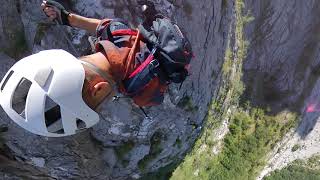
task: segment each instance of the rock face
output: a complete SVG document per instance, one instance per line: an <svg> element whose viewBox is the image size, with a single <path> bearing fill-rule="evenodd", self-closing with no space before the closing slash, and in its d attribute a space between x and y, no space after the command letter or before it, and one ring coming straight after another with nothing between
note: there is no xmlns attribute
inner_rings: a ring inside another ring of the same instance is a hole
<svg viewBox="0 0 320 180"><path fill-rule="evenodd" d="M10 120L1 109L0 114L1 124L9 127L8 132L4 133L6 154L12 162L18 162L27 168L31 166L26 172L34 172L34 178L71 179L137 179L151 173L157 172L161 168L168 166L173 167L180 161L191 147L201 131L203 122L208 106L219 84L218 79L224 55L231 11L226 6L225 1L218 0L212 1L208 0L200 2L190 1L171 1L161 0L156 2L156 8L175 19L186 31L189 38L192 43L196 57L192 64L192 75L183 85L180 91L177 86L172 85L163 105L147 109L150 119L145 118L139 109L126 100L104 104L102 111L103 118L100 123L91 129L78 135L59 139L40 137L27 132L19 127ZM41 0L17 0L11 1L3 0L0 22L0 46L3 51L0 57L1 61L1 78L13 63L21 57L16 51L17 45L24 45L22 55L34 53L44 49L62 48L76 55L77 54L71 47L64 35L71 39L77 50L83 55L88 53L89 46L87 40L88 34L80 30L58 26L48 24L45 17L40 9ZM65 5L77 13L85 16L99 18L107 18L121 17L127 19L134 25L140 22L139 9L136 1L110 1L100 0L94 1L85 0L81 1L64 1ZM14 174L14 169L10 172L1 166L0 177L7 179L23 178L24 176L18 173ZM16 37L17 33L24 38Z"/></svg>
<svg viewBox="0 0 320 180"><path fill-rule="evenodd" d="M318 1L308 1L307 3L300 1L281 2L277 1L259 2L246 0L247 9L251 11L255 19L247 28L247 36L250 42L250 46L247 59L244 66L245 79L251 99L258 104L269 105L273 110L280 111L284 109L289 109L300 112L301 107L304 105L304 101L310 94L318 79L319 55L318 47L319 45L319 19L317 15L320 5Z"/></svg>
<svg viewBox="0 0 320 180"><path fill-rule="evenodd" d="M192 146L201 130L208 106L215 94L220 82L221 67L229 36L233 10L233 2L224 0L205 0L201 1L181 0L159 0L155 2L157 9L176 20L186 31L194 50L196 58L192 63L192 75L183 85L181 90L172 85L163 105L146 110L152 119L144 118L143 114L127 100L104 104L102 111L103 118L99 124L84 133L70 137L55 139L36 136L25 131L10 121L3 111L0 111L1 124L10 127L4 135L7 158L11 166L17 166L17 161L25 167L25 171L33 174L32 178L63 179L137 179L151 173L175 166ZM304 138L312 131L319 117L319 69L320 61L319 57L320 23L318 16L320 4L317 0L303 1L299 0L283 1L263 1L245 0L246 8L255 19L245 29L249 44L248 55L244 64L244 80L246 87L246 97L255 105L269 106L273 113L289 110L301 114L301 124L296 131L298 136ZM64 34L70 39L82 56L90 51L87 40L88 34L81 30L57 26L48 23L40 8L41 0L2 0L0 15L0 37L1 61L0 72L1 78L12 64L22 56L45 49L59 48L67 50L76 55ZM103 18L121 17L129 20L133 26L141 21L139 7L135 0L100 0L94 1L84 0L82 1L62 1L75 12L88 17ZM10 172L6 171L8 167L1 165L0 177L11 179L26 177L21 174L11 173L20 170L12 167ZM311 106L313 111L304 111Z"/></svg>
<svg viewBox="0 0 320 180"><path fill-rule="evenodd" d="M276 152L272 153L268 165L261 174L259 179L273 170L281 168L296 159L302 158L308 158L315 154L319 153L319 102L320 98L319 89L320 85L319 76L320 55L319 46L320 21L317 14L320 7L320 1L311 1L305 2L297 0L290 1L256 1L246 0L247 9L250 10L255 19L247 28L247 36L250 42L250 47L248 50L248 56L244 65L244 70L245 82L248 88L247 95L257 105L268 105L275 113L285 110L296 112L301 115L301 121L294 133L283 141L280 148ZM302 148L294 152L292 150L295 145Z"/></svg>
<svg viewBox="0 0 320 180"><path fill-rule="evenodd" d="M300 1L281 2L277 1L260 2L252 1L246 1L247 9L251 11L255 19L247 28L247 36L250 42L250 47L248 50L248 56L244 65L244 79L247 86L247 95L258 105L267 105L275 112L279 112L288 109L302 115L302 120L297 132L300 137L305 137L312 131L319 116L319 65L320 61L319 56L319 43L320 21L317 16L320 6L319 1L308 1L307 3Z"/></svg>
<svg viewBox="0 0 320 180"><path fill-rule="evenodd" d="M20 17L21 16L14 16L19 14L20 9L16 3L15 2L5 0L5 1L1 2L2 6L2 8L0 14L0 45L0 49L5 52L9 55L13 57L18 58L22 56L25 52L27 48L27 46L25 42L24 25Z"/></svg>

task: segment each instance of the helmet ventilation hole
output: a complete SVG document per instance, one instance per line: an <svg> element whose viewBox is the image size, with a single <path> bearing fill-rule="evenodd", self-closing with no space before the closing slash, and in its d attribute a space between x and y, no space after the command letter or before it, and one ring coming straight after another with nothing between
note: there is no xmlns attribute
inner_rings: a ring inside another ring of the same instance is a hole
<svg viewBox="0 0 320 180"><path fill-rule="evenodd" d="M77 119L76 124L77 124L77 128L81 130L81 129L85 129L86 127L86 123L83 121L79 119Z"/></svg>
<svg viewBox="0 0 320 180"><path fill-rule="evenodd" d="M45 67L41 69L40 69L35 76L34 79L40 86L44 88L46 86L50 85L50 84L52 80L53 73L54 73L51 67Z"/></svg>
<svg viewBox="0 0 320 180"><path fill-rule="evenodd" d="M11 70L4 81L3 80L3 84L1 86L1 91L2 91L10 78L14 72L14 71Z"/></svg>
<svg viewBox="0 0 320 180"><path fill-rule="evenodd" d="M61 113L60 106L54 102L51 98L47 96L46 98L45 105L45 122L48 132L60 134L64 134L64 130L61 118Z"/></svg>
<svg viewBox="0 0 320 180"><path fill-rule="evenodd" d="M24 118L24 113L26 104L26 100L28 95L28 93L32 84L32 82L25 78L22 78L18 84L13 94L12 101L12 109L14 110Z"/></svg>

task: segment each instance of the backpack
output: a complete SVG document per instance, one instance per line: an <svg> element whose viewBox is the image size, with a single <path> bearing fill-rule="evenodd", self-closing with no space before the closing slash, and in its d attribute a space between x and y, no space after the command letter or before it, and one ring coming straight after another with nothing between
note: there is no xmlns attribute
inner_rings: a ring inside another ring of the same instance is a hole
<svg viewBox="0 0 320 180"><path fill-rule="evenodd" d="M181 85L188 75L188 67L193 56L191 46L187 38L183 34L178 26L170 20L162 16L157 16L150 26L143 24L138 26L138 31L131 29L126 23L121 20L113 20L107 28L103 38L112 42L117 46L121 47L121 43L126 43L126 36L138 35L139 32L141 36L141 39L145 44L135 56L136 69L123 79L119 88L121 93L133 99L134 103L141 107L158 105L162 103L164 98L164 95L170 83L180 83Z"/></svg>

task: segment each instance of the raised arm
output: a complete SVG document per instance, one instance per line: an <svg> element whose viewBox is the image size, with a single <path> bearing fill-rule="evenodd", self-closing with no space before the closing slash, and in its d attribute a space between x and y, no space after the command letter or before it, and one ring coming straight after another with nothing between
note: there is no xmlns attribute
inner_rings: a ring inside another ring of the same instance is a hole
<svg viewBox="0 0 320 180"><path fill-rule="evenodd" d="M70 13L68 17L69 22L72 27L75 27L83 29L88 31L92 33L94 33L95 32L97 27L101 21L102 20L92 18L88 18L78 15L71 13Z"/></svg>
<svg viewBox="0 0 320 180"><path fill-rule="evenodd" d="M92 18L88 18L68 12L61 4L55 1L51 0L47 0L42 2L41 6L44 12L49 18L51 21L56 20L61 24L79 28L86 30L92 33L94 33L101 20Z"/></svg>

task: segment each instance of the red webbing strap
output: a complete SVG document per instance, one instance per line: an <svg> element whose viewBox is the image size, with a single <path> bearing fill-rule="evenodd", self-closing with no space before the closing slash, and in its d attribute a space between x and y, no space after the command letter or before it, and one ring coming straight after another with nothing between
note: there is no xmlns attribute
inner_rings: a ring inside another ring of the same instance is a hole
<svg viewBox="0 0 320 180"><path fill-rule="evenodd" d="M153 54L150 54L147 58L135 71L130 74L129 78L132 78L133 77L142 71L154 58Z"/></svg>
<svg viewBox="0 0 320 180"><path fill-rule="evenodd" d="M112 32L112 36L119 36L130 35L137 36L138 32L136 30L128 29L119 29L121 30L117 30Z"/></svg>
<svg viewBox="0 0 320 180"><path fill-rule="evenodd" d="M130 52L127 58L127 62L125 66L125 74L124 72L125 77L128 77L129 75L129 69L131 72L131 68L130 68L135 62L135 56L140 47L140 46L142 42L140 40L140 35L139 31L137 31L137 35L134 43L131 48Z"/></svg>
<svg viewBox="0 0 320 180"><path fill-rule="evenodd" d="M149 64L150 64L150 62L154 59L154 55L157 49L155 47L151 52L150 54L144 62L136 69L135 70L135 71L130 74L129 78L131 78L138 74L139 73Z"/></svg>

